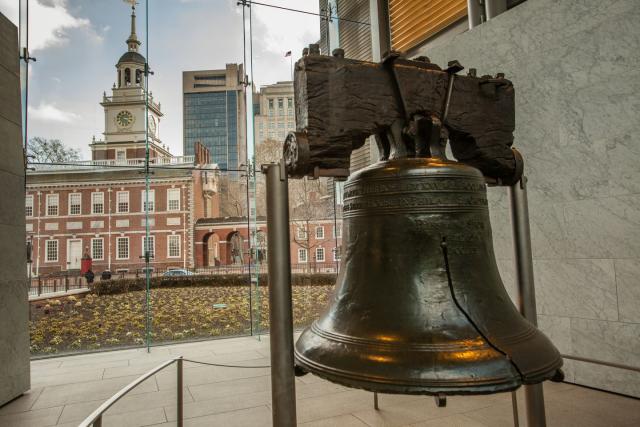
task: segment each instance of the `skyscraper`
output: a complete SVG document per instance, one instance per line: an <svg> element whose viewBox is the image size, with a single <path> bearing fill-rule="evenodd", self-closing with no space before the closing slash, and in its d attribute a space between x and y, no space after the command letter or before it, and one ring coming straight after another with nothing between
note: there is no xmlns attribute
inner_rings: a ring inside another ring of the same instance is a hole
<svg viewBox="0 0 640 427"><path fill-rule="evenodd" d="M184 155L193 155L195 143L199 142L209 149L211 156L211 161L218 164L221 169L238 169L240 164L244 162L246 141L245 132L246 112L244 94L244 73L242 65L234 64L227 64L225 69L215 70L183 71L183 149Z"/></svg>

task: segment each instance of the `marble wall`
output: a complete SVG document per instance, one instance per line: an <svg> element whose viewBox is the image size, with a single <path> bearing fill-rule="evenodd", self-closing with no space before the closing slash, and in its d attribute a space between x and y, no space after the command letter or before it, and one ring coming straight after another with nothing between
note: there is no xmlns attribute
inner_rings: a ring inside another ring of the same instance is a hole
<svg viewBox="0 0 640 427"><path fill-rule="evenodd" d="M503 72L514 82L516 90L516 145L524 155L529 183L529 197L539 325L553 340L563 353L640 367L640 24L640 11L637 0L529 0L486 23L442 42L417 49L413 54L426 54L438 65L457 58L466 68L477 67L479 75ZM565 365L568 381L640 397L640 373L567 360ZM499 265L509 289L513 291L512 239L506 189L490 189L492 222Z"/></svg>
<svg viewBox="0 0 640 427"><path fill-rule="evenodd" d="M30 364L26 267L24 193L24 163L21 136L20 81L18 55L18 37L17 28L0 12L0 183L0 248L0 328L0 406L28 390L30 385Z"/></svg>

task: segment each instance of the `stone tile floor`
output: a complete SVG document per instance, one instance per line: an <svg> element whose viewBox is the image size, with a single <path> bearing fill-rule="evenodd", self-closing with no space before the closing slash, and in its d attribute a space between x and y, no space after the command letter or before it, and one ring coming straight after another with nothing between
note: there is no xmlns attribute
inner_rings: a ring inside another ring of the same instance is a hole
<svg viewBox="0 0 640 427"><path fill-rule="evenodd" d="M169 358L179 355L199 361L255 365L268 365L269 348L268 337L245 337L152 348L151 353L141 350L126 350L32 361L32 390L0 409L0 427L24 426L75 426L105 400L131 381ZM379 395L380 410L374 410L372 393L341 387L309 375L296 379L298 425L311 427L402 426L490 427L513 426L510 394L467 397L450 397L445 408L436 407L432 398L423 396ZM203 366L185 362L184 380L185 426L271 426L269 369L244 369ZM569 427L625 427L640 426L640 400L566 384L544 383L548 426ZM103 426L175 426L176 412L176 369L172 366L142 384L108 411ZM521 425L525 427L523 394L518 392Z"/></svg>

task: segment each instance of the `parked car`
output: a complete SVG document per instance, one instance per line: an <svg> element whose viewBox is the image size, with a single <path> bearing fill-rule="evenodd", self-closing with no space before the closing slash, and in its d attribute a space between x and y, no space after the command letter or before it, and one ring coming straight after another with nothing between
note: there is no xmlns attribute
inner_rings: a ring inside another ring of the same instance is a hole
<svg viewBox="0 0 640 427"><path fill-rule="evenodd" d="M195 275L194 274L194 273L188 270L184 269L170 269L163 273L163 277L187 276Z"/></svg>

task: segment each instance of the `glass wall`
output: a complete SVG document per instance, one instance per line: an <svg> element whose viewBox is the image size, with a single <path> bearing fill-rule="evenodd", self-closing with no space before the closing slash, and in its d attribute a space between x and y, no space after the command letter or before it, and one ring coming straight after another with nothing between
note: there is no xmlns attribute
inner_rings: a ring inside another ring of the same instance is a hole
<svg viewBox="0 0 640 427"><path fill-rule="evenodd" d="M315 1L256 4L249 2L182 2L161 7L145 1L114 4L20 0L19 21L23 54L22 75L24 144L28 157L26 194L26 242L29 248L31 354L36 357L131 347L145 347L183 341L268 333L268 313L266 185L259 166L281 160L284 137L296 128L293 73L303 48L320 40L321 21L328 19ZM290 180L290 232L295 328L307 327L320 314L329 299L339 268L341 240L341 184L329 178ZM53 13L64 15L64 22L43 26L43 17Z"/></svg>

